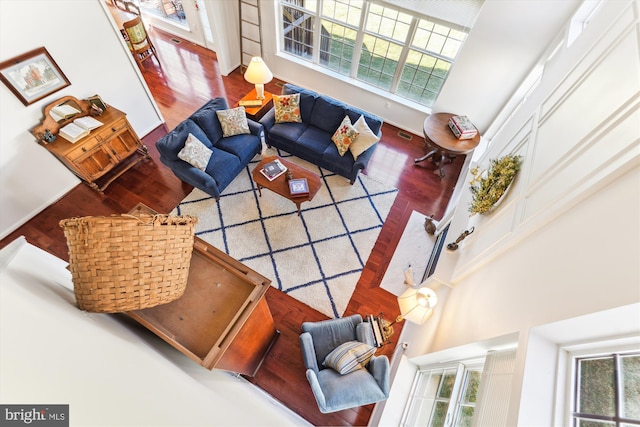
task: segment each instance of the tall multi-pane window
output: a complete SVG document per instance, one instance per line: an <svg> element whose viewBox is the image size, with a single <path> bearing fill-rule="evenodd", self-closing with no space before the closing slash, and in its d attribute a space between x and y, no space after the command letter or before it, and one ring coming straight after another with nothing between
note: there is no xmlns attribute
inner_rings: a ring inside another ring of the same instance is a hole
<svg viewBox="0 0 640 427"><path fill-rule="evenodd" d="M351 71L352 63L355 53L355 49L363 3L361 0L357 2L346 0L322 0L320 54L319 61L321 65L342 74L349 76Z"/></svg>
<svg viewBox="0 0 640 427"><path fill-rule="evenodd" d="M402 425L408 427L418 426L439 427L447 426L464 427L471 427L482 371L482 365L475 365L467 366L463 364L459 365L440 369L426 369L418 372L414 384L412 395Z"/></svg>
<svg viewBox="0 0 640 427"><path fill-rule="evenodd" d="M422 104L429 105L433 104L463 42L466 36L466 32L458 30L424 19L420 19L403 68L397 93Z"/></svg>
<svg viewBox="0 0 640 427"><path fill-rule="evenodd" d="M287 52L306 59L310 59L313 53L313 38L315 15L313 12L300 6L293 7L294 3L305 3L314 6L316 2L310 1L292 1L293 2L283 2L281 16L282 22L283 49ZM290 7L285 3L291 3Z"/></svg>
<svg viewBox="0 0 640 427"><path fill-rule="evenodd" d="M575 383L572 419L574 427L628 427L640 425L640 353L630 353L622 354L614 353L612 354L576 358L574 370Z"/></svg>
<svg viewBox="0 0 640 427"><path fill-rule="evenodd" d="M467 28L385 4L362 0L280 0L282 39L282 50L347 77L365 82L377 88L403 97L428 107L432 106L467 35Z"/></svg>

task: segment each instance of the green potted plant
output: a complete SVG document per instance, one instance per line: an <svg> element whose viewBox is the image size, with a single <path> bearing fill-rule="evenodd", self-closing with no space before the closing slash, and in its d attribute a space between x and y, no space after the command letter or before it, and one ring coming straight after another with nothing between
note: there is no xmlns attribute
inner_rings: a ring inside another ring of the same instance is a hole
<svg viewBox="0 0 640 427"><path fill-rule="evenodd" d="M471 186L470 189L473 197L468 209L471 215L488 213L492 210L505 194L509 188L521 166L522 161L522 157L518 155L507 155L500 158L491 160L489 169L485 172L479 172L476 167L470 172L474 175L474 179L470 182Z"/></svg>

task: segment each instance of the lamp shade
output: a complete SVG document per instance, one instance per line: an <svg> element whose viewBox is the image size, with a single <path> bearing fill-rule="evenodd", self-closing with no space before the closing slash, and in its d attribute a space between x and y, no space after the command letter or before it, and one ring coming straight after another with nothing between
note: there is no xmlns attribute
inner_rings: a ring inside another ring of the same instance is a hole
<svg viewBox="0 0 640 427"><path fill-rule="evenodd" d="M273 78L273 75L261 57L253 57L250 62L244 75L245 80L250 83L257 84L262 84L270 82Z"/></svg>
<svg viewBox="0 0 640 427"><path fill-rule="evenodd" d="M400 316L409 321L417 324L421 324L427 321L433 314L433 308L437 303L437 295L432 289L425 287L419 288L411 288L406 290L403 294L398 297L398 302L400 309Z"/></svg>
<svg viewBox="0 0 640 427"><path fill-rule="evenodd" d="M264 90L264 84L272 81L273 75L261 57L252 57L248 67L244 75L245 80L251 83L255 84L255 88L258 100L265 99Z"/></svg>

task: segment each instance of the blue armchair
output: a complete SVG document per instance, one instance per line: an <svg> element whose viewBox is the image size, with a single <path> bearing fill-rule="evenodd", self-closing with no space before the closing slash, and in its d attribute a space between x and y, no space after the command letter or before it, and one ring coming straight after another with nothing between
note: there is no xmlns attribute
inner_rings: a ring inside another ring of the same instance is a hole
<svg viewBox="0 0 640 427"><path fill-rule="evenodd" d="M171 131L156 142L156 146L160 154L160 159L163 164L169 167L179 179L209 194L218 200L221 193L262 149L263 125L248 119L250 133L224 137L222 127L215 111L229 109L228 104L225 98L216 98L209 101ZM184 146L190 132L213 152L204 172L179 158L178 154Z"/></svg>
<svg viewBox="0 0 640 427"><path fill-rule="evenodd" d="M323 366L323 362L328 354L338 346L349 341L358 341L373 346L373 333L370 323L364 322L359 314L337 319L333 319L317 322L303 322L302 327L303 332L300 336L301 349L306 369L306 375L321 412L328 413L378 402L388 398L390 385L390 379L389 362L386 356L373 356L366 367L344 375L332 369Z"/></svg>

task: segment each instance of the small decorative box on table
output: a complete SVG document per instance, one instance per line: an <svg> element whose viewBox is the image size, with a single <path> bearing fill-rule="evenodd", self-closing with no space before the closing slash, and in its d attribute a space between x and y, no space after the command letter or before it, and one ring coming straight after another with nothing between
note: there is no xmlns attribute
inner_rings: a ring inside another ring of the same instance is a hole
<svg viewBox="0 0 640 427"><path fill-rule="evenodd" d="M301 196L307 196L309 193L309 189L308 182L306 178L300 178L296 179L289 179L289 188L292 196L296 197Z"/></svg>

